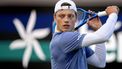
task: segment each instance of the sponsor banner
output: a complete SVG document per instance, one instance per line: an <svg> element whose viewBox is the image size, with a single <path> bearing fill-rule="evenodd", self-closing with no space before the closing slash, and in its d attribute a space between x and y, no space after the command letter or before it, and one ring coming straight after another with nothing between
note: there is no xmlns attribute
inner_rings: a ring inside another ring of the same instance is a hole
<svg viewBox="0 0 122 69"><path fill-rule="evenodd" d="M36 8L31 8L15 7L17 8L12 7L8 7L6 8L2 8L2 11L0 11L0 61L22 61L23 67L28 67L29 62L32 61L43 61L41 62L49 61L50 59L49 45L50 41L51 31L51 24L53 20L52 19L52 14L48 11L43 10Z"/></svg>

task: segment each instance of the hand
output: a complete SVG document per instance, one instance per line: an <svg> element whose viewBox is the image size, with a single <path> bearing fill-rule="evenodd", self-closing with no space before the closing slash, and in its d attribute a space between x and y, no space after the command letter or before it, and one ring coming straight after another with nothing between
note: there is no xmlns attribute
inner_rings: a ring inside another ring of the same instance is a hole
<svg viewBox="0 0 122 69"><path fill-rule="evenodd" d="M91 20L87 22L88 26L95 31L99 29L102 25L101 21L99 17L95 17L97 18L94 18ZM94 12L90 11L88 12L92 12L92 13Z"/></svg>
<svg viewBox="0 0 122 69"><path fill-rule="evenodd" d="M108 15L110 15L112 13L117 13L118 15L119 11L119 7L115 6L108 6L105 10Z"/></svg>

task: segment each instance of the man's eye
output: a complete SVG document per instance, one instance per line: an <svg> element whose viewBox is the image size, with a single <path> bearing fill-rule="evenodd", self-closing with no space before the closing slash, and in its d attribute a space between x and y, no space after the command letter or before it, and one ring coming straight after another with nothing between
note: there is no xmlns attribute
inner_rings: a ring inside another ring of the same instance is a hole
<svg viewBox="0 0 122 69"><path fill-rule="evenodd" d="M73 18L75 16L73 15L68 15L69 18Z"/></svg>
<svg viewBox="0 0 122 69"><path fill-rule="evenodd" d="M64 15L59 15L60 18L64 18L66 16Z"/></svg>

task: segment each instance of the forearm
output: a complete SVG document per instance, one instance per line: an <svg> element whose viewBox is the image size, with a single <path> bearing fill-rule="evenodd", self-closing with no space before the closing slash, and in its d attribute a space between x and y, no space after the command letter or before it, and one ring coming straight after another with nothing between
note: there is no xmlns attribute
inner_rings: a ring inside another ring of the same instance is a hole
<svg viewBox="0 0 122 69"><path fill-rule="evenodd" d="M97 32L87 34L84 38L81 46L82 46L82 47L91 45L105 42L106 41L110 38L115 28L115 25L118 17L116 13L111 13L113 14L110 14L106 22L101 28L96 31Z"/></svg>
<svg viewBox="0 0 122 69"><path fill-rule="evenodd" d="M94 66L102 68L105 67L106 63L106 51L105 44L103 43L99 44L96 44L95 51L95 53L93 55L88 58L87 57L88 64L90 64Z"/></svg>

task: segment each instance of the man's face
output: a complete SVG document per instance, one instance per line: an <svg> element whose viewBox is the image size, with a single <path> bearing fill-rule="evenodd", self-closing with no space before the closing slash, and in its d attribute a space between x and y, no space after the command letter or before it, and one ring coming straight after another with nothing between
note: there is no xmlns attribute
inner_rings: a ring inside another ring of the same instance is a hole
<svg viewBox="0 0 122 69"><path fill-rule="evenodd" d="M61 32L61 31L64 32L73 31L74 29L75 24L77 19L76 20L76 15L74 11L69 9L62 9L64 10L59 10L56 14L55 12L54 18L57 25L57 30Z"/></svg>

